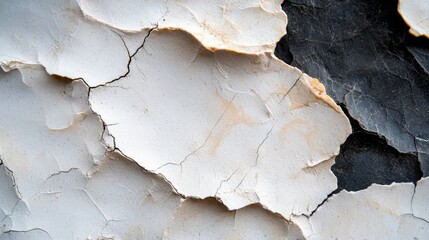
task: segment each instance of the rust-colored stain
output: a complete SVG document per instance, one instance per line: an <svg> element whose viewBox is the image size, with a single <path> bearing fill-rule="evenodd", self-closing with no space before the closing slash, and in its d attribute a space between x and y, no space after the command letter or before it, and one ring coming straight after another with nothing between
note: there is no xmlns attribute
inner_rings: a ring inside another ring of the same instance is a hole
<svg viewBox="0 0 429 240"><path fill-rule="evenodd" d="M332 108L337 111L337 112L342 113L342 111L340 107L333 101L333 99L326 94L326 90L323 84L320 83L318 79L309 77L310 76L305 76L309 79L308 80L310 86L308 86L311 92L318 98L322 100Z"/></svg>
<svg viewBox="0 0 429 240"><path fill-rule="evenodd" d="M305 129L306 123L303 119L297 118L296 118L291 121L286 122L281 128L278 134L282 144L285 144L285 135L291 132L297 132L301 134L303 136L307 136L308 134L308 132L306 128Z"/></svg>
<svg viewBox="0 0 429 240"><path fill-rule="evenodd" d="M213 131L213 133L208 141L209 147L209 151L208 151L210 155L214 155L222 143L225 138L230 134L230 132L235 126L243 124L246 125L250 125L257 124L259 121L253 119L245 114L240 107L235 104L234 102L238 97L231 99L227 99L223 96L219 96L220 103L223 108L226 112L220 121L218 125Z"/></svg>

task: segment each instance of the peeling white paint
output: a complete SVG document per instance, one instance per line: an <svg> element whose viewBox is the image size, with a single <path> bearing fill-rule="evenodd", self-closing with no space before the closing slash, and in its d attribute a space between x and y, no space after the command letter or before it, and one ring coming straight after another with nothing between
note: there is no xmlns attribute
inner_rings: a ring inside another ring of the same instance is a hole
<svg viewBox="0 0 429 240"><path fill-rule="evenodd" d="M101 1L73 0L49 1L21 0L0 2L0 67L0 74L0 239L271 239L425 239L429 234L429 209L426 204L429 191L429 181L426 177L416 184L403 183L386 186L374 185L360 192L343 191L325 200L336 187L336 179L330 169L342 143L351 132L348 119L317 80L282 62L273 55L275 44L285 33L287 19L278 0L262 1L216 0L204 2L190 0L172 1ZM401 1L399 8L415 35L427 35L426 2Z"/></svg>
<svg viewBox="0 0 429 240"><path fill-rule="evenodd" d="M409 32L415 36L419 37L420 36L424 36L429 38L429 1L425 0L399 0L398 6L398 10L401 15L406 23L408 24L410 28Z"/></svg>
<svg viewBox="0 0 429 240"><path fill-rule="evenodd" d="M120 1L50 0L42 2L34 0L20 0L11 2L5 1L0 2L0 42L0 66L7 71L28 64L42 64L49 73L73 79L82 78L91 86L96 86L110 81L126 74L129 55L133 48L123 44L123 38L127 39L131 33L144 33L157 26L166 29L181 29L194 35L210 48L217 49L226 49L241 52L273 52L277 41L285 34L286 24L286 16L281 8L279 0L263 1L229 1L221 0L204 2L194 1Z"/></svg>
<svg viewBox="0 0 429 240"><path fill-rule="evenodd" d="M323 86L316 80L285 64L270 54L256 55L244 55L223 51L213 53L207 50L192 36L180 31L155 30L148 37L143 48L134 57L127 76L111 83L90 90L90 102L93 110L100 115L116 142L116 146L123 153L150 171L163 175L180 194L200 198L217 197L231 209L238 209L253 203L260 203L270 210L280 213L287 218L292 214L309 214L331 192L336 189L336 178L330 170L332 159L339 151L339 147L351 131L349 123L342 111L324 92Z"/></svg>
<svg viewBox="0 0 429 240"><path fill-rule="evenodd" d="M0 232L0 239L26 239L45 239L46 234L51 239L96 239L100 237L120 237L127 239L134 237L138 239L159 239L180 202L180 198L172 192L171 187L160 178L143 171L135 164L115 154L105 155L105 148L101 141L103 129L102 123L96 115L90 112L86 98L89 89L80 81L68 81L48 76L42 68L36 67L31 69L25 68L0 75L1 109L21 109L0 117L0 150L3 163L0 167L1 172L0 193L1 191L0 206L3 226ZM51 128L53 124L60 127ZM43 231L32 231L38 229Z"/></svg>
<svg viewBox="0 0 429 240"><path fill-rule="evenodd" d="M282 0L261 1L257 0L249 0L245 1L237 0L230 1L224 0L200 1L196 0L174 1L143 1L135 0L117 1L111 0L107 1L79 0L79 4L84 14L89 18L127 32L135 32L156 27L160 29L181 29L190 33L194 36L205 46L210 49L225 49L240 52L250 53L265 52L273 52L277 41L286 33L286 16L281 7Z"/></svg>
<svg viewBox="0 0 429 240"><path fill-rule="evenodd" d="M68 81L47 75L42 67L34 66L0 74L1 109L22 109L0 117L1 156L0 175L0 214L1 220L0 239L169 239L176 230L183 212L191 209L204 215L191 216L190 222L201 222L219 217L231 219L227 222L217 226L232 240L236 236L263 236L268 239L284 239L289 236L303 236L295 225L256 206L249 207L231 213L214 200L204 200L193 204L194 200L182 200L162 178L144 171L136 164L124 158L118 153L106 153L106 148L102 141L103 127L99 118L89 110L85 97L89 90L80 80ZM192 232L177 233L178 237L188 238L203 230L188 228ZM233 236L227 233L229 228L236 228L237 232ZM49 99L58 103L54 107ZM211 232L212 236L216 236L217 232ZM13 128L14 124L22 128Z"/></svg>
<svg viewBox="0 0 429 240"><path fill-rule="evenodd" d="M42 64L46 69L48 73L67 77L72 79L83 78L91 85L105 82L115 78L126 72L126 65L128 61L128 56L120 36L107 27L93 22L84 18L76 2L72 0L68 1L51 0L42 2L35 0L21 0L17 1L0 1L1 30L0 39L2 43L0 47L0 63L3 69L7 70L22 66L24 64Z"/></svg>
<svg viewBox="0 0 429 240"><path fill-rule="evenodd" d="M321 206L317 209L311 217L300 216L294 217L295 222L300 226L306 239L390 239L426 239L429 234L429 217L427 203L429 196L429 178L424 178L418 182L416 187L411 183L396 183L386 186L374 184L367 189L356 192L351 192L343 191L331 197Z"/></svg>
<svg viewBox="0 0 429 240"><path fill-rule="evenodd" d="M45 180L52 174L62 171L66 171L77 166L86 172L103 159L105 152L104 147L100 141L103 131L103 127L99 119L95 114L91 113L87 104L85 110L82 106L82 98L73 96L74 93L81 93L85 86L80 80L74 83L66 84L59 80L46 74L42 68L35 67L17 70L7 73L1 73L0 89L2 93L0 97L0 108L8 113L0 115L0 154L4 163L14 174L16 183L21 197L28 198L36 193ZM19 111L11 110L6 109L19 109ZM41 91L42 87L46 91Z"/></svg>
<svg viewBox="0 0 429 240"><path fill-rule="evenodd" d="M30 229L32 230L24 231L9 231L0 235L0 239L3 240L52 240L52 239L44 230L40 229Z"/></svg>
<svg viewBox="0 0 429 240"><path fill-rule="evenodd" d="M287 222L279 216L274 215L265 210L257 206L249 206L236 211L229 211L219 203L212 199L198 200L186 199L180 206L173 218L171 224L166 230L164 234L164 239L167 240L173 239L177 240L196 239L246 239L250 240L275 239L284 239L297 240L304 239L300 230L297 226L291 223Z"/></svg>

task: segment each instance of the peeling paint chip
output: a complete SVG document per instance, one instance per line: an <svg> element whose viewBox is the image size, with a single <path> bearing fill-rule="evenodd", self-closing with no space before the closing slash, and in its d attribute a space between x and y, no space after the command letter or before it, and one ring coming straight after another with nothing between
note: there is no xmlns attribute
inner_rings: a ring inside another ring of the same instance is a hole
<svg viewBox="0 0 429 240"><path fill-rule="evenodd" d="M116 81L91 89L89 99L93 110L101 116L111 134L115 137L116 147L124 154L150 171L163 175L179 193L185 196L200 198L213 197L219 198L229 209L238 209L253 203L260 203L266 208L287 218L292 214L309 214L331 192L336 189L336 178L330 170L334 157L339 153L339 148L351 131L348 120L337 105L325 93L324 87L316 80L285 64L271 54L245 55L224 51L211 52L203 47L194 37L181 31L154 30L146 40L144 47L133 57L128 75Z"/></svg>
<svg viewBox="0 0 429 240"><path fill-rule="evenodd" d="M209 240L213 239L244 239L248 240L279 239L284 239L297 240L304 239L300 229L294 224L286 221L280 217L273 215L257 206L251 206L235 211L229 211L213 199L197 200L188 199L182 202L175 215L171 224L164 233L164 240L170 240L205 239Z"/></svg>
<svg viewBox="0 0 429 240"><path fill-rule="evenodd" d="M402 16L405 21L410 27L410 33L417 37L422 36L429 38L429 1L425 0L399 0L398 9L399 12Z"/></svg>
<svg viewBox="0 0 429 240"><path fill-rule="evenodd" d="M282 0L272 0L268 1L250 0L243 1L239 0L216 0L204 1L186 0L176 1L158 0L154 1L128 0L121 1L109 0L78 0L79 5L86 16L97 21L127 32L135 32L156 27L160 29L182 29L192 34L205 46L210 49L225 49L240 52L254 53L258 52L273 51L276 43L285 34L286 26L286 16L281 7Z"/></svg>
<svg viewBox="0 0 429 240"><path fill-rule="evenodd" d="M367 189L356 192L351 192L343 191L329 199L319 208L314 213L311 217L299 216L294 219L301 228L306 239L393 239L426 239L429 235L429 208L427 202L429 195L429 178L424 178L418 182L416 187L411 183L394 183L390 185L373 185Z"/></svg>
<svg viewBox="0 0 429 240"><path fill-rule="evenodd" d="M210 49L225 49L240 52L250 53L273 52L277 41L286 33L286 16L281 7L281 0L260 1L256 0L237 1L215 0L201 2L193 0L172 1L160 0L152 1L128 0L124 1L54 0L41 1L35 0L20 0L18 1L0 1L0 29L0 66L6 71L28 64L42 64L50 74L54 74L74 79L83 77L90 86L100 85L125 74L130 53L135 51L139 44L133 41L135 36L154 28L167 29L181 29L192 34Z"/></svg>

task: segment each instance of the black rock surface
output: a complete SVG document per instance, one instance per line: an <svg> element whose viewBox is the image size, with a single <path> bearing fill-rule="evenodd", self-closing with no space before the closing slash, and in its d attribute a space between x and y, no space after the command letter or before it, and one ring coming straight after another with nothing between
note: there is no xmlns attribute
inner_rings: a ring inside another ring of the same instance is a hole
<svg viewBox="0 0 429 240"><path fill-rule="evenodd" d="M337 192L343 189L350 191L356 191L364 189L368 187L373 183L387 185L396 182L412 182L414 183L422 177L422 173L418 159L415 155L407 153L400 153L394 148L388 145L385 139L374 133L364 131L357 121L349 117L351 121L353 132L341 147L340 153L336 158L335 164L331 168L338 180L338 187ZM348 110L344 109L346 114Z"/></svg>
<svg viewBox="0 0 429 240"><path fill-rule="evenodd" d="M422 175L429 176L429 40L425 38L416 38L408 33L408 27L397 11L397 0L286 0L282 6L288 17L287 35L278 43L275 54L284 61L319 79L325 86L329 95L338 103L344 106L352 118L357 120L359 124L354 124L354 132L342 147L333 169L339 180L339 188L357 190L365 188L372 183L387 184L394 182L416 182Z"/></svg>

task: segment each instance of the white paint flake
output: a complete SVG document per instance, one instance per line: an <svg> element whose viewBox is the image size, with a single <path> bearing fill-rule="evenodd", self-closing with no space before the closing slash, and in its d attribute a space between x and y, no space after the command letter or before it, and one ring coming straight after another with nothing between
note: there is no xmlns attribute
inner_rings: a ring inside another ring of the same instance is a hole
<svg viewBox="0 0 429 240"><path fill-rule="evenodd" d="M188 199L181 203L181 204L173 218L171 224L166 230L164 234L164 240L170 240L205 239L209 240L213 239L236 239L259 240L268 239L299 240L304 239L300 230L296 225L286 221L279 216L274 215L265 210L257 206L249 206L239 210L233 211L229 211L219 203L213 199L197 200Z"/></svg>
<svg viewBox="0 0 429 240"><path fill-rule="evenodd" d="M343 191L330 198L321 206L317 209L311 217L300 216L295 218L295 220L301 228L306 239L372 239L376 240L391 239L410 239L421 240L426 239L429 234L429 213L427 205L427 200L429 197L429 178L424 178L418 182L416 187L411 183L394 183L390 185L378 185L374 184L367 189L356 192L351 192Z"/></svg>
<svg viewBox="0 0 429 240"><path fill-rule="evenodd" d="M116 147L147 170L163 175L180 194L198 198L217 197L231 209L238 209L253 203L260 203L272 211L280 213L287 218L292 214L309 214L331 192L336 189L336 179L330 169L335 156L351 130L348 120L337 105L325 94L323 86L316 80L285 64L270 54L254 55L244 55L224 51L210 52L190 35L180 31L155 30L146 39L144 47L136 54L130 66L130 73L119 80L90 90L90 102L93 110L100 115L116 142Z"/></svg>
<svg viewBox="0 0 429 240"><path fill-rule="evenodd" d="M398 10L401 15L406 23L410 26L409 32L415 36L419 37L420 36L424 36L429 38L429 1L425 0L399 0L398 6Z"/></svg>
<svg viewBox="0 0 429 240"><path fill-rule="evenodd" d="M281 7L282 0L261 1L257 0L213 0L209 1L189 0L176 1L160 0L141 1L137 0L116 1L112 0L78 0L79 4L84 14L89 18L127 32L135 32L156 27L160 29L181 29L190 33L202 43L208 49L223 49L246 53L267 52L273 52L276 44L286 32L286 16Z"/></svg>

